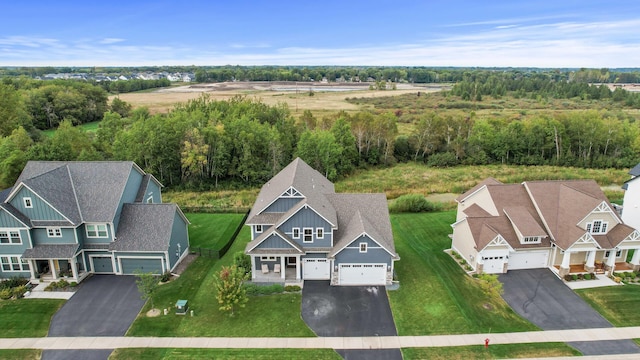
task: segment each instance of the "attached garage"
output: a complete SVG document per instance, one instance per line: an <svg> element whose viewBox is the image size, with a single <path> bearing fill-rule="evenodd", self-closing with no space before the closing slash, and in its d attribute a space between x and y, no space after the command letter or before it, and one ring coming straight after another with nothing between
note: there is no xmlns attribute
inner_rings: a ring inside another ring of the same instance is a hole
<svg viewBox="0 0 640 360"><path fill-rule="evenodd" d="M505 260L505 256L501 255L487 255L482 257L483 262L482 273L494 274L503 273L504 264Z"/></svg>
<svg viewBox="0 0 640 360"><path fill-rule="evenodd" d="M530 250L528 251L519 251L510 253L508 261L508 270L528 269L543 268L548 267L549 250Z"/></svg>
<svg viewBox="0 0 640 360"><path fill-rule="evenodd" d="M330 267L331 265L330 260L327 259L312 258L308 259L303 259L303 279L308 280L330 280Z"/></svg>
<svg viewBox="0 0 640 360"><path fill-rule="evenodd" d="M123 275L131 275L137 272L147 273L151 272L157 274L162 274L163 272L162 259L156 258L119 258Z"/></svg>
<svg viewBox="0 0 640 360"><path fill-rule="evenodd" d="M112 258L111 256L91 256L92 269L94 273L114 273Z"/></svg>
<svg viewBox="0 0 640 360"><path fill-rule="evenodd" d="M339 285L386 285L386 264L340 264L339 269Z"/></svg>

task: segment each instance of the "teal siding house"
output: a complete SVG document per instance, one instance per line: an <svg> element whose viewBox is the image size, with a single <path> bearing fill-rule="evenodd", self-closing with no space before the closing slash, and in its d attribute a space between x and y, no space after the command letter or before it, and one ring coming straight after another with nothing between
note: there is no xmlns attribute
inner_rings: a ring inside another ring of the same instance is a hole
<svg viewBox="0 0 640 360"><path fill-rule="evenodd" d="M245 252L251 257L252 280L256 282L270 282L301 283L305 280L330 280L332 285L389 285L393 279L394 262L400 259L395 250L393 237L385 194L345 194L335 193L333 183L298 157L263 186L248 216L246 223L251 229L252 241L246 245Z"/></svg>
<svg viewBox="0 0 640 360"><path fill-rule="evenodd" d="M12 188L0 192L0 279L18 276L45 281L53 281L63 276L80 283L90 273L128 275L137 271L160 273L173 270L188 252L188 221L177 205L162 203L161 184L151 175L146 173L134 163L129 161L89 162L61 162L29 161Z"/></svg>

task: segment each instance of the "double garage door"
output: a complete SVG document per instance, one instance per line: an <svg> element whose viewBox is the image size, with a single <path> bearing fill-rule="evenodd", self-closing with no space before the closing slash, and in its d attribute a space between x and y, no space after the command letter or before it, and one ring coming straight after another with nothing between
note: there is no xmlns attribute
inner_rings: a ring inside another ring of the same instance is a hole
<svg viewBox="0 0 640 360"><path fill-rule="evenodd" d="M539 250L535 251L523 251L512 253L510 253L508 263L508 270L528 269L543 268L549 267L548 266L549 250Z"/></svg>
<svg viewBox="0 0 640 360"><path fill-rule="evenodd" d="M126 275L130 275L136 272L162 274L163 272L162 260L158 258L151 259L137 258L121 258L119 259L121 266L122 274Z"/></svg>
<svg viewBox="0 0 640 360"><path fill-rule="evenodd" d="M326 259L317 258L307 258L303 260L303 279L308 280L330 280L330 267L331 265L330 260Z"/></svg>
<svg viewBox="0 0 640 360"><path fill-rule="evenodd" d="M386 264L340 264L339 269L339 285L386 285Z"/></svg>

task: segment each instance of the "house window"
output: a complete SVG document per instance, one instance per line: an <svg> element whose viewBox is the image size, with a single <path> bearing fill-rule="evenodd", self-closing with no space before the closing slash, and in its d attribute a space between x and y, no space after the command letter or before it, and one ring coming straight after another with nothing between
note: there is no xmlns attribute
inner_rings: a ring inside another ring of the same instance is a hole
<svg viewBox="0 0 640 360"><path fill-rule="evenodd" d="M33 207L32 200L30 197L24 197L23 200L25 209L26 208L31 208Z"/></svg>
<svg viewBox="0 0 640 360"><path fill-rule="evenodd" d="M153 197L152 195L148 197L146 201L148 204L152 204L153 202Z"/></svg>
<svg viewBox="0 0 640 360"><path fill-rule="evenodd" d="M586 224L586 228L589 233L594 234L604 234L607 232L608 224L607 222L603 222L602 220L594 220L593 222L589 223Z"/></svg>
<svg viewBox="0 0 640 360"><path fill-rule="evenodd" d="M316 231L316 238L319 239L323 239L324 237L324 228L317 228Z"/></svg>
<svg viewBox="0 0 640 360"><path fill-rule="evenodd" d="M313 229L311 228L304 228L304 235L303 242L305 243L309 243L313 242Z"/></svg>
<svg viewBox="0 0 640 360"><path fill-rule="evenodd" d="M539 243L540 241L540 237L524 237L523 240L524 243Z"/></svg>
<svg viewBox="0 0 640 360"><path fill-rule="evenodd" d="M620 257L621 255L621 250L617 250L615 255L616 257ZM606 258L610 257L611 251L607 251L606 250L605 255Z"/></svg>
<svg viewBox="0 0 640 360"><path fill-rule="evenodd" d="M9 271L7 272L16 271L29 271L29 265L27 261L22 259L20 256L0 256L0 261L3 271Z"/></svg>
<svg viewBox="0 0 640 360"><path fill-rule="evenodd" d="M104 238L108 237L107 227L106 224L88 224L87 223L86 228L87 237L92 238Z"/></svg>
<svg viewBox="0 0 640 360"><path fill-rule="evenodd" d="M22 243L20 233L19 231L0 231L0 244L20 244Z"/></svg>
<svg viewBox="0 0 640 360"><path fill-rule="evenodd" d="M300 228L292 228L292 238L295 239L299 239L300 237Z"/></svg>
<svg viewBox="0 0 640 360"><path fill-rule="evenodd" d="M261 256L261 261L276 261L276 257L274 256Z"/></svg>
<svg viewBox="0 0 640 360"><path fill-rule="evenodd" d="M363 242L364 243L359 243L359 252L362 253L366 253L367 251L367 243Z"/></svg>
<svg viewBox="0 0 640 360"><path fill-rule="evenodd" d="M263 231L263 226L261 225L256 225L255 229L256 233L262 233Z"/></svg>
<svg viewBox="0 0 640 360"><path fill-rule="evenodd" d="M48 237L62 237L61 229L56 227L57 228L47 228L47 231Z"/></svg>

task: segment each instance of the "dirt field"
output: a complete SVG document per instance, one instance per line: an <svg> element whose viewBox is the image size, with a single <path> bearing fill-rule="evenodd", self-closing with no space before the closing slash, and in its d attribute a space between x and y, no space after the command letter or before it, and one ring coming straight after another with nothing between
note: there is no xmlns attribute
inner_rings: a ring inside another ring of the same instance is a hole
<svg viewBox="0 0 640 360"><path fill-rule="evenodd" d="M420 86L409 84L397 84L397 90L377 91L369 90L369 83L329 83L331 84L292 82L227 82L221 83L187 85L156 90L152 92L130 93L117 95L120 99L129 103L135 107L147 107L152 114L168 112L177 103L185 102L198 97L205 93L215 100L225 100L237 95L243 95L256 98L270 105L286 102L294 114L300 114L305 110L310 110L314 112L335 111L343 110L348 111L356 111L362 109L357 105L348 103L345 99L351 97L372 97L398 95L407 93L439 91L444 87L440 85Z"/></svg>

